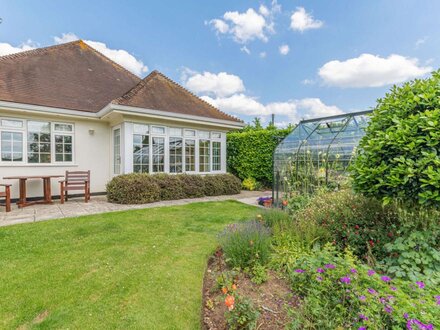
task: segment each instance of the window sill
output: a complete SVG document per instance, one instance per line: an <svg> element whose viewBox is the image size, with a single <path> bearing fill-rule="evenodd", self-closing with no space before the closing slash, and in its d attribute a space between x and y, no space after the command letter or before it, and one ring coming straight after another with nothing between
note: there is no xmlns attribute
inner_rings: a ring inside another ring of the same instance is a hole
<svg viewBox="0 0 440 330"><path fill-rule="evenodd" d="M61 164L55 163L57 164L38 164L20 163L16 163L8 164L0 163L0 167L9 167L13 168L20 167L78 167L78 164L69 163Z"/></svg>

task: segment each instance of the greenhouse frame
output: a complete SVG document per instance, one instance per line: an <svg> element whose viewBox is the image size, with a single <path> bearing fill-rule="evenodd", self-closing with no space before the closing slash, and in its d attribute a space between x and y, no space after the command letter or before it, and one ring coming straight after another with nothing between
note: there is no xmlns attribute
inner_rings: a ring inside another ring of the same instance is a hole
<svg viewBox="0 0 440 330"><path fill-rule="evenodd" d="M370 111L356 112L321 118L309 119L300 121L296 128L284 139L279 144L274 151L273 160L273 180L272 199L275 206L281 205L281 201L286 201L294 194L310 194L320 187L324 186L336 189L347 179L347 170L356 152L356 148L360 140L365 135L364 131L368 123Z"/></svg>

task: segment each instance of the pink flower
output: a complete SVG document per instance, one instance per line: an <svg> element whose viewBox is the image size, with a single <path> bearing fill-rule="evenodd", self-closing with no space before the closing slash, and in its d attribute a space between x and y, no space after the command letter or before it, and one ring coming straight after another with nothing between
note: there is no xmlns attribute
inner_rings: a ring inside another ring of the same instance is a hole
<svg viewBox="0 0 440 330"><path fill-rule="evenodd" d="M368 270L367 274L369 275L367 276L371 276L375 274L375 271L373 270Z"/></svg>
<svg viewBox="0 0 440 330"><path fill-rule="evenodd" d="M340 280L342 283L349 284L351 283L351 281L350 277L346 276L341 278L340 279Z"/></svg>
<svg viewBox="0 0 440 330"><path fill-rule="evenodd" d="M316 271L319 273L323 273L326 271L322 268L318 268Z"/></svg>
<svg viewBox="0 0 440 330"><path fill-rule="evenodd" d="M382 276L381 279L382 281L387 282L387 283L391 281L391 278L387 276Z"/></svg>
<svg viewBox="0 0 440 330"><path fill-rule="evenodd" d="M306 271L302 269L296 269L295 272L298 273L303 273Z"/></svg>
<svg viewBox="0 0 440 330"><path fill-rule="evenodd" d="M335 269L335 265L333 264L326 264L324 267L328 269Z"/></svg>
<svg viewBox="0 0 440 330"><path fill-rule="evenodd" d="M419 288L423 289L425 286L424 282L420 281L417 281L416 283Z"/></svg>

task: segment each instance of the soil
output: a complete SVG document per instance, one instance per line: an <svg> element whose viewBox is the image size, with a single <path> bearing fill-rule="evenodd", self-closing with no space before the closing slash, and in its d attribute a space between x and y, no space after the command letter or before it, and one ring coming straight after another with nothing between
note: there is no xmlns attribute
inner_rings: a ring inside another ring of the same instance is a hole
<svg viewBox="0 0 440 330"><path fill-rule="evenodd" d="M295 308L298 303L298 299L294 296L286 279L284 279L278 274L272 271L268 271L268 279L265 283L258 285L252 282L246 274L242 273L238 273L235 282L237 286L237 292L240 296L245 297L251 300L260 313L256 329L285 329L286 325L290 323L292 319L289 315L289 309ZM224 301L224 295L218 287L216 281L219 275L224 271L229 270L225 263L222 252L219 249L208 261L208 266L204 276L202 318L202 325L204 330L222 330L228 328L225 317L227 310Z"/></svg>

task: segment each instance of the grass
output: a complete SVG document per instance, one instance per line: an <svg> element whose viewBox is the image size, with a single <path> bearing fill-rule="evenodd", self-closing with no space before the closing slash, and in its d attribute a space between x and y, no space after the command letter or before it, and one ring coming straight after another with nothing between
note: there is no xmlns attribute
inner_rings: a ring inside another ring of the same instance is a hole
<svg viewBox="0 0 440 330"><path fill-rule="evenodd" d="M200 321L202 281L207 258L216 247L216 236L226 224L253 218L257 211L255 207L232 201L199 203L181 206L120 212L5 227L0 228L0 328L43 329L63 328L80 329L109 329L113 328L130 329L142 328L155 329L198 329Z"/></svg>

